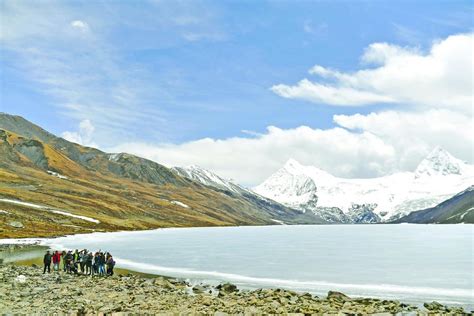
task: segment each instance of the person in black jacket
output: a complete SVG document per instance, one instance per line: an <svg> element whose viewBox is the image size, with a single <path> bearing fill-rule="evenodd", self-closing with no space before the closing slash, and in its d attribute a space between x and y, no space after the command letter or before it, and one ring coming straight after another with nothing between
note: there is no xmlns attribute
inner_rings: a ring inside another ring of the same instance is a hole
<svg viewBox="0 0 474 316"><path fill-rule="evenodd" d="M86 256L85 259L86 275L92 275L92 268L93 256L92 252L89 252L89 253L84 256Z"/></svg>
<svg viewBox="0 0 474 316"><path fill-rule="evenodd" d="M47 273L46 272L47 269L48 273L52 272L50 271L52 256L50 253L49 249L44 256L43 260L44 266L43 274Z"/></svg>

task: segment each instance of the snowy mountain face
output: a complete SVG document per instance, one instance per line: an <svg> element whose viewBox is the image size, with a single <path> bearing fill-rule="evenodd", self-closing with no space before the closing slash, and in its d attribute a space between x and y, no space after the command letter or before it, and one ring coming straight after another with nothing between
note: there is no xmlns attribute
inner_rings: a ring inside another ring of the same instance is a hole
<svg viewBox="0 0 474 316"><path fill-rule="evenodd" d="M224 179L212 172L208 170L202 168L198 166L189 166L187 167L174 167L171 169L179 175L198 182L205 185L217 188L224 190L228 190L232 192L240 193L243 191L248 191L248 190L234 183L229 180Z"/></svg>
<svg viewBox="0 0 474 316"><path fill-rule="evenodd" d="M190 166L188 167L175 167L171 169L179 175L203 184L220 190L225 194L239 199L243 199L255 205L261 210L271 215L276 223L285 224L316 224L327 223L328 221L312 213L308 214L303 214L299 211L287 205L286 206L269 198L260 195L229 180L227 180L206 169L196 166ZM306 184L302 184L303 187L308 186L311 190L307 189L310 192L315 189L314 182L311 187L312 180ZM309 197L307 204L311 205L317 201L317 197L313 203Z"/></svg>
<svg viewBox="0 0 474 316"><path fill-rule="evenodd" d="M451 155L446 151L439 147L437 147L421 162L415 171L416 177L428 176L439 175L445 176L446 175L461 175L463 170L464 162L456 158Z"/></svg>
<svg viewBox="0 0 474 316"><path fill-rule="evenodd" d="M460 192L474 183L474 166L469 165L454 157L441 148L436 148L421 162L414 172L402 172L383 177L368 179L349 179L339 178L313 166L303 166L291 158L283 167L253 190L259 194L304 212L310 211L331 222L354 223L374 223L394 220L413 211L432 207Z"/></svg>

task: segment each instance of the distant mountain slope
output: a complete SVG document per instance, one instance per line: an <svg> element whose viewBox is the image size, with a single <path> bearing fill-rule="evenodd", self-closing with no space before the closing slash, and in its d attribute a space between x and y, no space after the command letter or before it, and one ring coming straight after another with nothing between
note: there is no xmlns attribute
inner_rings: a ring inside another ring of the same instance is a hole
<svg viewBox="0 0 474 316"><path fill-rule="evenodd" d="M14 145L23 154L27 154L38 167L47 168L47 162L42 154L44 146L41 145L46 143L48 148L56 150L59 154L64 156L90 171L96 171L102 173L109 172L118 176L139 181L143 181L155 184L167 184L182 185L186 183L182 178L178 177L166 167L152 161L129 154L109 154L94 148L86 147L65 140L50 133L19 116L0 113L0 128L22 136L26 141ZM54 171L54 166L50 165L49 167Z"/></svg>
<svg viewBox="0 0 474 316"><path fill-rule="evenodd" d="M414 211L434 206L474 183L474 166L465 163L451 155L446 151L438 147L433 150L419 165L414 172L402 172L383 177L368 179L346 179L336 177L314 166L304 166L291 158L283 167L253 190L259 194L293 208L312 212L329 221L340 223L372 223L393 221Z"/></svg>
<svg viewBox="0 0 474 316"><path fill-rule="evenodd" d="M244 199L257 207L274 216L274 220L287 224L318 224L327 223L329 222L312 213L304 214L299 211L283 205L270 199L261 196L250 190L223 178L212 172L203 168L196 166L191 166L187 167L175 167L171 169L181 176L182 176L220 190L228 196Z"/></svg>
<svg viewBox="0 0 474 316"><path fill-rule="evenodd" d="M434 207L422 210L412 212L409 214L395 221L395 223L441 223L445 224L460 223L469 223L474 224L474 186L470 186L470 187Z"/></svg>
<svg viewBox="0 0 474 316"><path fill-rule="evenodd" d="M69 142L48 132L20 117L1 113L0 121L0 237L50 236L80 232L112 230L147 229L161 227L235 225L265 225L287 220L287 211L291 214L295 212L278 204L275 210L271 206L261 207L259 203L239 195L232 195L181 176L158 163L129 154L109 154L96 149Z"/></svg>

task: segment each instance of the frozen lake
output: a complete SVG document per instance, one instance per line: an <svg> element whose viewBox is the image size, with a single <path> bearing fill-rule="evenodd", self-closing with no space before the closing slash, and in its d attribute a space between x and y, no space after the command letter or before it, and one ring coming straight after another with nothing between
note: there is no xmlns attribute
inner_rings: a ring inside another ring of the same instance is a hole
<svg viewBox="0 0 474 316"><path fill-rule="evenodd" d="M414 303L435 300L449 304L459 304L473 309L473 241L474 225L320 225L316 226L282 226L160 229L151 231L86 234L47 240L46 244L57 248L101 250L109 251L115 256L118 266L135 270L210 282L228 281L243 287L280 287L317 294L326 294L328 290L338 290L351 295L391 298Z"/></svg>

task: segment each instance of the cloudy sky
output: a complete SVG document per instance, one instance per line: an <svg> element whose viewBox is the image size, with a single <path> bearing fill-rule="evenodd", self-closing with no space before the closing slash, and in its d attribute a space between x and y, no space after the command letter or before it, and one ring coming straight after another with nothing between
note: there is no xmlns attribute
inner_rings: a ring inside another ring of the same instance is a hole
<svg viewBox="0 0 474 316"><path fill-rule="evenodd" d="M472 18L474 14L472 1L343 1L168 1L164 0L116 1L4 1L0 1L0 111L21 115L46 129L71 141L113 152L124 151L152 159L168 166L197 164L247 186L257 185L291 158L316 166L342 177L374 177L402 170L413 170L422 158L436 146L441 146L459 158L474 164L473 80L474 40Z"/></svg>

